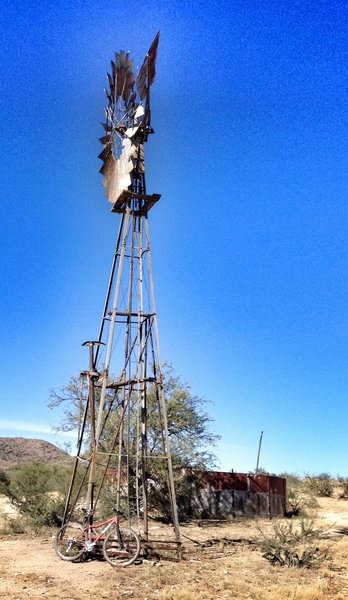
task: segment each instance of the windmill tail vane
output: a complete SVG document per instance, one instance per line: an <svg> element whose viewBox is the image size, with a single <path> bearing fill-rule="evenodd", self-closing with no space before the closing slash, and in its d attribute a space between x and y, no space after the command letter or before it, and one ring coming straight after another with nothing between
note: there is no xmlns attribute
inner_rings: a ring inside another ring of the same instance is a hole
<svg viewBox="0 0 348 600"><path fill-rule="evenodd" d="M150 47L142 65L139 72L136 82L139 95L142 101L149 92L150 86L152 85L155 79L156 71L156 64L157 52L159 40L159 31L153 41Z"/></svg>

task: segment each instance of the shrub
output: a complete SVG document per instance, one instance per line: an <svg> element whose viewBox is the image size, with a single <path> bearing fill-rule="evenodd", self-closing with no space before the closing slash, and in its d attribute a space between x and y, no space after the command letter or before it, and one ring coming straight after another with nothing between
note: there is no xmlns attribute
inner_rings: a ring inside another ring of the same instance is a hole
<svg viewBox="0 0 348 600"><path fill-rule="evenodd" d="M0 492L7 496L11 503L21 515L25 517L30 525L35 529L45 526L58 525L64 508L63 492L65 491L64 479L66 479L66 470L59 467L47 465L43 463L34 462L22 465L7 472L0 472Z"/></svg>
<svg viewBox="0 0 348 600"><path fill-rule="evenodd" d="M4 535L8 535L21 534L25 532L25 526L22 519L13 517L3 517L3 522L0 528L0 534Z"/></svg>
<svg viewBox="0 0 348 600"><path fill-rule="evenodd" d="M341 489L340 498L348 498L348 478L340 477L338 477L338 480L341 486Z"/></svg>
<svg viewBox="0 0 348 600"><path fill-rule="evenodd" d="M318 503L313 493L307 488L303 479L296 475L285 473L280 476L287 478L286 479L286 516L291 517L296 516L300 516L304 517L309 515L313 516L313 511L318 508Z"/></svg>
<svg viewBox="0 0 348 600"><path fill-rule="evenodd" d="M300 490L291 490L291 489L287 491L286 506L286 516L291 517L299 516L304 517L308 516L313 514L318 507L318 503L315 497L311 494L307 494Z"/></svg>
<svg viewBox="0 0 348 600"><path fill-rule="evenodd" d="M283 566L294 566L304 568L310 568L317 567L328 558L328 554L326 550L320 548L315 542L323 536L323 531L315 528L312 520L308 520L302 519L296 528L293 521L282 522L278 521L273 525L273 535L267 537L261 532L263 538L260 543L260 547L263 557L273 564Z"/></svg>
<svg viewBox="0 0 348 600"><path fill-rule="evenodd" d="M333 493L334 487L333 481L330 475L326 473L323 473L317 476L311 476L307 475L305 479L305 483L307 488L309 492L317 496L322 497L331 497Z"/></svg>

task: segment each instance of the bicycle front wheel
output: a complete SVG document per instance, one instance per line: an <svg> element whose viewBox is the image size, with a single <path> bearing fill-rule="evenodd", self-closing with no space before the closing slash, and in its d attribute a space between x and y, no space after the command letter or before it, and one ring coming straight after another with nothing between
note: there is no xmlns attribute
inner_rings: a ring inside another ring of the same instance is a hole
<svg viewBox="0 0 348 600"><path fill-rule="evenodd" d="M81 557L85 551L85 539L86 535L81 524L77 523L68 522L59 530L55 538L55 550L57 554L62 560L73 561Z"/></svg>
<svg viewBox="0 0 348 600"><path fill-rule="evenodd" d="M140 553L140 540L137 534L132 529L115 526L117 527L112 527L105 537L103 544L103 554L106 560L114 567L120 566L121 567L125 567L131 565L138 557Z"/></svg>

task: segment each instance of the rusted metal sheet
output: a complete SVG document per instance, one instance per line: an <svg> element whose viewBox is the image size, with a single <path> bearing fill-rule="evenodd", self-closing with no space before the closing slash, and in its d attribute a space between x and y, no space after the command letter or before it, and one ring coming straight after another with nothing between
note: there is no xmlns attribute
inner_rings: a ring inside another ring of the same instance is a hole
<svg viewBox="0 0 348 600"><path fill-rule="evenodd" d="M216 518L237 515L254 515L275 516L284 515L286 506L286 480L280 477L265 475L258 475L230 472L214 472L196 473L192 480L194 489L191 498L191 504L190 508L192 516L200 518Z"/></svg>

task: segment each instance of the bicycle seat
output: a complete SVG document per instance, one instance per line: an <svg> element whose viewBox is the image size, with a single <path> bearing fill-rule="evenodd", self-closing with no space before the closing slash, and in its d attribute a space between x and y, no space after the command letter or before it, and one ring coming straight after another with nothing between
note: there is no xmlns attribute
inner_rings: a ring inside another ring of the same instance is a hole
<svg viewBox="0 0 348 600"><path fill-rule="evenodd" d="M93 510L84 508L83 506L81 509L81 511L85 516L89 516L93 514Z"/></svg>

